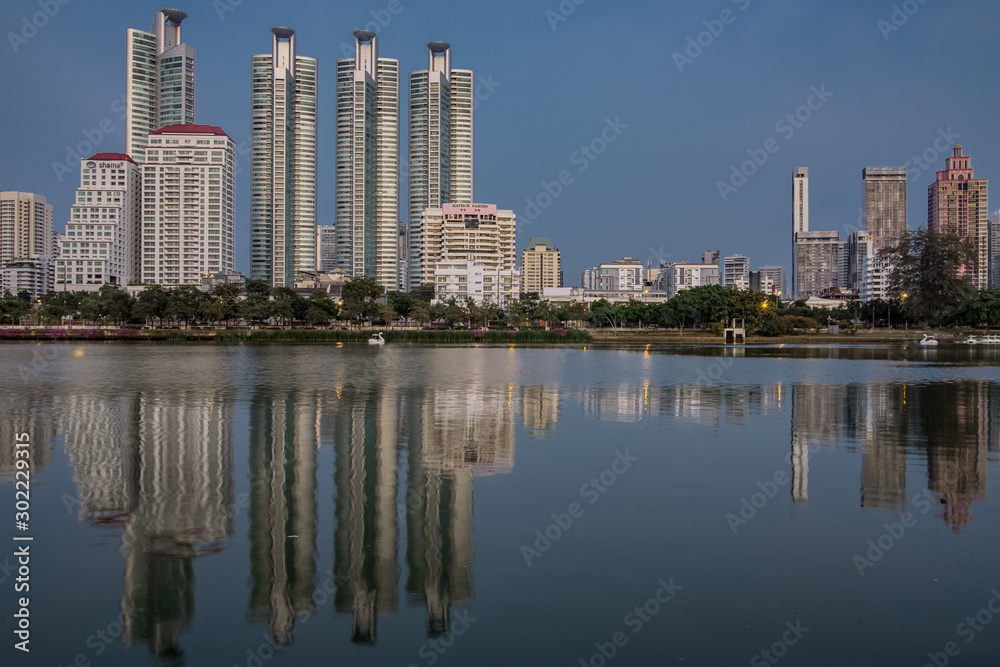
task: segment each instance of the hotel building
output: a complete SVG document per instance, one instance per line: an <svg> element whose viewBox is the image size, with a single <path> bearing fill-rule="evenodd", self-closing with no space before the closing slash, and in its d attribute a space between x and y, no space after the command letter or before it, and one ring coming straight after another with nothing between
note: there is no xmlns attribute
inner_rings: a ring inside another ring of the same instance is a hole
<svg viewBox="0 0 1000 667"><path fill-rule="evenodd" d="M202 274L235 273L235 143L221 128L207 125L174 125L157 130L149 136L147 162L143 165L142 282L165 285L201 285Z"/></svg>
<svg viewBox="0 0 1000 667"><path fill-rule="evenodd" d="M297 272L313 272L317 266L317 59L296 55L296 31L286 27L274 27L272 31L272 53L251 56L252 97L251 162L251 279L264 280L274 287L294 287Z"/></svg>
<svg viewBox="0 0 1000 667"><path fill-rule="evenodd" d="M66 235L62 238L60 255L55 264L56 290L97 290L102 284L126 285L140 280L141 256L141 192L142 176L141 167L125 153L99 153L81 161L81 184L76 193L76 202L71 209L71 218L66 225Z"/></svg>
<svg viewBox="0 0 1000 667"><path fill-rule="evenodd" d="M427 283L434 283L435 268L438 263L474 260L479 266L506 271L515 269L516 260L515 231L516 217L513 211L498 209L496 205L484 204L444 204L442 208L425 209L418 224L410 228L410 262L411 288Z"/></svg>

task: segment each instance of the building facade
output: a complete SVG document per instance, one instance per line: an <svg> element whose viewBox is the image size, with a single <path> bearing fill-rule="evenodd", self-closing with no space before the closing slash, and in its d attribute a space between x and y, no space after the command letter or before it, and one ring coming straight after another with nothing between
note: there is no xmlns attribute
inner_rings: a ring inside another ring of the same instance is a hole
<svg viewBox="0 0 1000 667"><path fill-rule="evenodd" d="M819 296L821 292L837 285L841 274L840 254L841 244L838 231L816 231L796 233L796 251L795 262L797 274L795 280L795 300L805 300L815 296Z"/></svg>
<svg viewBox="0 0 1000 667"><path fill-rule="evenodd" d="M447 203L473 203L474 116L474 71L451 68L451 46L444 42L432 42L428 45L428 69L409 73L409 152L408 175L408 219L411 223L418 220L426 208L439 208Z"/></svg>
<svg viewBox="0 0 1000 667"><path fill-rule="evenodd" d="M418 224L410 227L410 288L434 282L435 266L441 262L474 260L480 266L492 269L513 270L516 264L516 216L512 210L503 210L492 204L445 204L441 209L427 209L423 213Z"/></svg>
<svg viewBox="0 0 1000 667"><path fill-rule="evenodd" d="M272 53L251 56L252 97L251 110L251 201L250 278L266 281L274 287L294 287L296 272L314 271L318 264L317 247L317 60L297 55L295 30L285 27L274 27L272 31Z"/></svg>
<svg viewBox="0 0 1000 667"><path fill-rule="evenodd" d="M964 154L962 145L955 145L953 156L946 158L946 170L938 171L936 181L928 187L928 229L932 232L957 234L960 238L972 239L975 243L978 260L978 267L963 267L963 274L972 280L977 289L984 289L989 286L989 238L988 179L975 179L970 156Z"/></svg>
<svg viewBox="0 0 1000 667"><path fill-rule="evenodd" d="M521 264L522 292L541 294L544 288L557 288L562 286L561 254L558 248L554 246L549 238L531 238L521 254Z"/></svg>
<svg viewBox="0 0 1000 667"><path fill-rule="evenodd" d="M55 253L55 237L53 227L53 209L44 196L31 193L11 191L0 191L0 270L15 259L24 260L43 256L50 257Z"/></svg>
<svg viewBox="0 0 1000 667"><path fill-rule="evenodd" d="M355 32L355 57L337 61L335 224L337 237L337 268L343 269L348 276L374 276L383 287L394 290L397 285L398 258L397 254L399 210L399 133L400 121L399 60L378 57L378 37L373 31L359 30Z"/></svg>
<svg viewBox="0 0 1000 667"><path fill-rule="evenodd" d="M316 270L321 273L331 271L336 268L336 244L335 227L332 225L321 225L317 227L316 241L317 253L317 265Z"/></svg>
<svg viewBox="0 0 1000 667"><path fill-rule="evenodd" d="M872 233L865 231L855 231L846 240L846 246L842 260L846 259L847 265L847 276L846 289L860 289L861 281L865 271L865 262L868 257L875 257L875 239Z"/></svg>
<svg viewBox="0 0 1000 667"><path fill-rule="evenodd" d="M895 244L907 227L907 167L868 167L863 170L863 230L873 237L875 253Z"/></svg>
<svg viewBox="0 0 1000 667"><path fill-rule="evenodd" d="M604 263L595 268L585 270L582 277L582 289L587 290L617 292L622 291L642 293L645 287L645 269L640 260L630 257L626 257L610 263Z"/></svg>
<svg viewBox="0 0 1000 667"><path fill-rule="evenodd" d="M474 260L438 262L435 266L434 281L435 289L434 293L436 301L446 301L454 297L459 303L464 303L466 299L473 299L477 304L490 303L505 307L521 297L521 275L517 270L483 266Z"/></svg>
<svg viewBox="0 0 1000 667"><path fill-rule="evenodd" d="M194 123L195 47L182 42L181 22L188 17L185 12L174 9L163 9L155 14L150 32L134 29L127 29L126 93L125 98L125 152L141 164L144 160L148 136L163 126Z"/></svg>
<svg viewBox="0 0 1000 667"><path fill-rule="evenodd" d="M990 287L1000 287L1000 209L991 214L989 222L989 242L990 280Z"/></svg>
<svg viewBox="0 0 1000 667"><path fill-rule="evenodd" d="M680 261L669 263L663 271L659 274L657 283L653 287L655 291L665 293L668 299L673 298L678 292L703 286L718 285L722 284L722 276L719 264L709 263L696 264Z"/></svg>
<svg viewBox="0 0 1000 667"><path fill-rule="evenodd" d="M784 266L770 265L758 267L758 270L762 276L766 276L773 284L775 289L775 293L779 295L787 295L786 270Z"/></svg>
<svg viewBox="0 0 1000 667"><path fill-rule="evenodd" d="M203 274L235 273L235 143L221 128L207 125L173 125L156 130L148 139L147 160L143 165L142 260L142 283L166 285L200 285Z"/></svg>
<svg viewBox="0 0 1000 667"><path fill-rule="evenodd" d="M750 262L749 258L741 254L735 254L724 259L724 285L731 288L735 287L738 280L748 280L750 272Z"/></svg>
<svg viewBox="0 0 1000 667"><path fill-rule="evenodd" d="M104 283L122 286L141 281L142 168L127 154L113 153L99 153L81 161L81 184L76 193L76 202L71 209L71 218L66 225L66 233L61 242L60 256L55 263L55 281L58 290L95 289Z"/></svg>

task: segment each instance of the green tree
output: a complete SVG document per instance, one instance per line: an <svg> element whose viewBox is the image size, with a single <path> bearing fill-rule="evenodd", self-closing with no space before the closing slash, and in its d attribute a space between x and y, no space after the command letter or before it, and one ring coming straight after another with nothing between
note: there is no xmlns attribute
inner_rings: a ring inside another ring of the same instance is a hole
<svg viewBox="0 0 1000 667"><path fill-rule="evenodd" d="M294 320L304 315L305 310L302 297L293 289L288 287L277 287L272 290L273 316L278 318L285 326L291 326Z"/></svg>
<svg viewBox="0 0 1000 667"><path fill-rule="evenodd" d="M316 290L308 297L305 318L310 325L317 326L328 326L331 320L336 319L338 312L337 304L330 297L328 293L322 290Z"/></svg>
<svg viewBox="0 0 1000 667"><path fill-rule="evenodd" d="M431 321L431 316L430 309L427 303L420 300L410 313L410 319L418 324L422 325Z"/></svg>
<svg viewBox="0 0 1000 667"><path fill-rule="evenodd" d="M189 327L192 320L197 320L201 304L208 296L194 285L181 285L170 289L167 304L167 317L176 320L183 320L185 327Z"/></svg>
<svg viewBox="0 0 1000 667"><path fill-rule="evenodd" d="M237 311L239 318L245 321L252 326L258 326L263 322L270 319L272 315L272 303L270 297L270 287L265 293L258 289L252 291L248 290L246 297L240 302ZM249 283L258 281L246 281Z"/></svg>
<svg viewBox="0 0 1000 667"><path fill-rule="evenodd" d="M5 293L0 301L0 322L16 325L20 323L21 319L31 311L31 307L29 303L9 293Z"/></svg>
<svg viewBox="0 0 1000 667"><path fill-rule="evenodd" d="M454 328L457 323L467 321L469 317L467 310L453 299L449 299L442 317L449 328Z"/></svg>
<svg viewBox="0 0 1000 667"><path fill-rule="evenodd" d="M161 327L167 314L169 299L169 294L161 285L148 285L137 295L133 310L133 315L145 321L158 320Z"/></svg>
<svg viewBox="0 0 1000 667"><path fill-rule="evenodd" d="M409 318L413 309L418 303L419 299L410 293L397 291L389 291L387 294L387 301L400 318Z"/></svg>
<svg viewBox="0 0 1000 667"><path fill-rule="evenodd" d="M382 296L383 290L375 278L364 276L358 276L344 283L342 288L341 299L343 303L343 311L350 319L359 321L373 318L377 316L377 300Z"/></svg>
<svg viewBox="0 0 1000 667"><path fill-rule="evenodd" d="M619 305L612 303L605 299L599 299L591 304L590 311L591 321L596 325L601 327L609 325L616 329L619 325L621 320L621 310Z"/></svg>
<svg viewBox="0 0 1000 667"><path fill-rule="evenodd" d="M110 322L121 325L125 324L131 318L132 314L133 299L128 293L113 285L108 284L101 287L98 294L101 305L102 315Z"/></svg>
<svg viewBox="0 0 1000 667"><path fill-rule="evenodd" d="M584 303L573 301L567 308L565 316L567 323L583 323L589 320L590 316L590 313L586 303Z"/></svg>
<svg viewBox="0 0 1000 667"><path fill-rule="evenodd" d="M960 237L956 234L932 232L924 228L906 232L897 244L883 250L881 254L892 268L889 283L889 292L892 299L902 303L903 312L909 317L926 325L941 320L949 310L959 309L975 292L971 278L979 261L974 239Z"/></svg>
<svg viewBox="0 0 1000 667"><path fill-rule="evenodd" d="M241 290L240 285L233 283L223 283L216 286L212 292L212 299L217 302L221 302L219 311L221 315L220 320L228 322L237 317Z"/></svg>
<svg viewBox="0 0 1000 667"><path fill-rule="evenodd" d="M425 283L411 290L410 293L416 300L421 301L429 305L435 296L435 286L431 283Z"/></svg>

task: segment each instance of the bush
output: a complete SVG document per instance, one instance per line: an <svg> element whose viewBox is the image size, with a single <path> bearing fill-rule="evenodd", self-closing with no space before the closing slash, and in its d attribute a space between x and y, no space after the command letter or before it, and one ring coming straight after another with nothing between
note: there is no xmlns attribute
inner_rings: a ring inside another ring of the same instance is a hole
<svg viewBox="0 0 1000 667"><path fill-rule="evenodd" d="M715 336L723 336L725 327L722 323L717 322L713 322L708 325L707 329L709 333Z"/></svg>

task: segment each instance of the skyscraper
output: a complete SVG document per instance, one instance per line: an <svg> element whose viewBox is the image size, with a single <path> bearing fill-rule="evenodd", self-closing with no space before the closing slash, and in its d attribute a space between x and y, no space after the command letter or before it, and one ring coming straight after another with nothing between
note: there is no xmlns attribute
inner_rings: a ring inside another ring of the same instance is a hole
<svg viewBox="0 0 1000 667"><path fill-rule="evenodd" d="M202 275L210 273L232 273L235 269L235 143L221 128L204 125L174 125L157 130L148 139L148 158L143 167L142 282L166 285L200 285Z"/></svg>
<svg viewBox="0 0 1000 667"><path fill-rule="evenodd" d="M336 160L336 204L337 266L351 276L372 276L385 288L396 289L399 195L399 60L378 57L378 38L373 31L357 30L355 34L356 57L337 61Z"/></svg>
<svg viewBox="0 0 1000 667"><path fill-rule="evenodd" d="M793 299L797 299L798 295L797 234L809 231L809 167L801 167L793 169L793 195L792 202L793 206L792 283L791 295Z"/></svg>
<svg viewBox="0 0 1000 667"><path fill-rule="evenodd" d="M841 241L837 231L816 231L796 233L796 255L794 259L796 266L795 287L795 300L805 300L818 295L825 290L838 285L842 267L840 261Z"/></svg>
<svg viewBox="0 0 1000 667"><path fill-rule="evenodd" d="M990 287L1000 287L1000 209L992 213L989 220L989 241L990 275Z"/></svg>
<svg viewBox="0 0 1000 667"><path fill-rule="evenodd" d="M963 274L970 278L978 290L989 286L989 266L988 179L975 179L970 156L963 155L963 146L955 145L953 156L946 158L946 170L938 171L936 181L928 187L928 229L933 232L956 234L961 237L974 239L978 257L978 265L974 271L972 267L963 268Z"/></svg>
<svg viewBox="0 0 1000 667"><path fill-rule="evenodd" d="M322 273L329 272L336 268L335 227L332 225L321 225L317 227L317 263L316 270Z"/></svg>
<svg viewBox="0 0 1000 667"><path fill-rule="evenodd" d="M53 209L44 196L31 193L4 191L0 193L0 295L7 290L17 293L23 285L15 285L13 278L7 283L5 268L15 260L40 260L30 267L35 278L30 281L31 285L43 294L52 287L52 261L57 251L53 223ZM45 274L42 280L37 280L39 271Z"/></svg>
<svg viewBox="0 0 1000 667"><path fill-rule="evenodd" d="M428 46L428 69L409 73L409 145L408 210L410 223L417 221L425 208L439 208L446 203L471 203L473 194L473 89L474 73L470 70L452 69L450 45L444 42L430 42Z"/></svg>
<svg viewBox="0 0 1000 667"><path fill-rule="evenodd" d="M907 171L905 167L868 167L863 170L863 229L874 238L874 253L894 244L907 228Z"/></svg>
<svg viewBox="0 0 1000 667"><path fill-rule="evenodd" d="M125 121L126 127L125 153L140 163L145 160L145 149L148 136L159 128L169 125L194 123L195 48L181 41L181 23L188 16L185 12L174 9L163 9L155 14L150 32L133 29L127 29L127 43Z"/></svg>
<svg viewBox="0 0 1000 667"><path fill-rule="evenodd" d="M274 287L294 287L296 272L315 271L317 264L317 59L296 55L296 31L286 27L274 27L272 31L272 53L252 56L252 123L251 150L252 178L251 201L251 278L266 281Z"/></svg>

